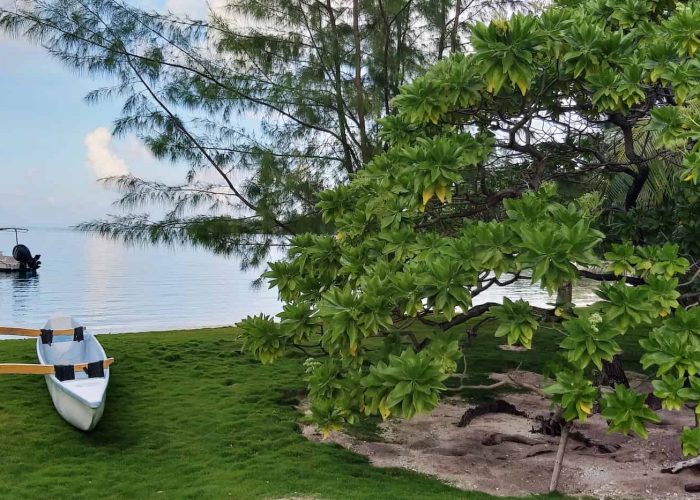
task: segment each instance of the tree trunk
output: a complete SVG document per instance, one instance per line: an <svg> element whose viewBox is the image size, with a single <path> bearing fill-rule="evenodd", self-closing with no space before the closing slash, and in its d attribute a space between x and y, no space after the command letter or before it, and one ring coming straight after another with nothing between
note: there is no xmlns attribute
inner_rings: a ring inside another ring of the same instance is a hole
<svg viewBox="0 0 700 500"><path fill-rule="evenodd" d="M378 4L384 27L384 36L383 59L383 73L384 101L385 113L390 115L390 95L389 72L389 54L391 31L391 23L385 9L383 0L379 0Z"/></svg>
<svg viewBox="0 0 700 500"><path fill-rule="evenodd" d="M617 384L621 384L628 388L630 385L623 368L620 356L616 354L611 362L603 360L603 367L605 379L605 385L615 386Z"/></svg>
<svg viewBox="0 0 700 500"><path fill-rule="evenodd" d="M572 283L570 282L561 286L557 289L556 306L558 307L562 307L568 312L572 312L573 288Z"/></svg>
<svg viewBox="0 0 700 500"><path fill-rule="evenodd" d="M344 161L347 172L352 173L356 170L354 166L353 155L352 151L348 138L348 127L346 118L345 103L343 98L341 61L342 57L339 38L334 10L330 0L327 0L326 7L333 36L333 48L332 57L335 97L339 132L344 152Z"/></svg>
<svg viewBox="0 0 700 500"><path fill-rule="evenodd" d="M624 207L627 212L636 206L640 194L649 177L650 172L648 160L646 159L635 150L635 142L633 130L633 123L629 122L621 113L612 113L609 117L610 122L616 124L620 129L622 133L625 155L629 161L637 167L637 171L633 178L625 199Z"/></svg>
<svg viewBox="0 0 700 500"><path fill-rule="evenodd" d="M437 49L437 59L440 60L442 59L444 54L447 35L447 27L446 10L444 2L441 2L440 11L441 20L440 33L439 33Z"/></svg>
<svg viewBox="0 0 700 500"><path fill-rule="evenodd" d="M638 170L637 174L634 178L625 199L625 210L629 210L635 207L640 194L649 177L650 171L648 164L644 163L637 164Z"/></svg>
<svg viewBox="0 0 700 500"><path fill-rule="evenodd" d="M359 18L360 12L359 0L353 0L353 28L355 56L355 66L354 85L356 90L358 126L359 130L362 162L364 163L368 161L370 156L369 145L366 130L364 92L362 85L362 77L361 73L362 67L361 36L360 38Z"/></svg>
<svg viewBox="0 0 700 500"><path fill-rule="evenodd" d="M559 445L556 456L554 468L551 479L549 489L550 493L556 491L562 466L570 429L571 424L567 423L562 429Z"/></svg>
<svg viewBox="0 0 700 500"><path fill-rule="evenodd" d="M457 52L458 44L458 33L459 25L461 10L461 0L457 0L455 7L455 16L453 20L453 24L451 34L451 53Z"/></svg>

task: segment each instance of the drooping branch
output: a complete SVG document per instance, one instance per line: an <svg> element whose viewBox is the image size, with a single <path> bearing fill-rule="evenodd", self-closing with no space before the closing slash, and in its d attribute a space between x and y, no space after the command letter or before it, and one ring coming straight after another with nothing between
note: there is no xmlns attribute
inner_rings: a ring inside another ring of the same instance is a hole
<svg viewBox="0 0 700 500"><path fill-rule="evenodd" d="M613 273L600 273L591 271L584 269L578 269L579 276L589 279L602 282L607 281L624 281L631 285L642 285L647 282L642 278L634 276L620 276Z"/></svg>
<svg viewBox="0 0 700 500"><path fill-rule="evenodd" d="M127 63L154 101L168 114L175 124L189 140L200 151L202 155L219 174L237 198L248 208L257 213L259 208L241 194L227 174L195 137L190 133L183 123L157 95L133 64L127 57ZM291 235L295 234L290 227L275 217L273 217L275 224Z"/></svg>

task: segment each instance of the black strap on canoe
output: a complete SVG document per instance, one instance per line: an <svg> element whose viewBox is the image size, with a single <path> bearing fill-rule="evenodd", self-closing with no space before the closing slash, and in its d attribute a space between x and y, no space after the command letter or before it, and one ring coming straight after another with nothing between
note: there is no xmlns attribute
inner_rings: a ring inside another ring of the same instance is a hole
<svg viewBox="0 0 700 500"><path fill-rule="evenodd" d="M84 333L85 327L81 326L74 328L74 330L73 341L80 342L84 340Z"/></svg>
<svg viewBox="0 0 700 500"><path fill-rule="evenodd" d="M75 370L74 365L54 365L54 369L55 375L58 380L62 382L68 380L75 380Z"/></svg>
<svg viewBox="0 0 700 500"><path fill-rule="evenodd" d="M83 369L88 376L88 378L104 378L105 375L104 370L104 361L95 361L97 362L88 363L86 368Z"/></svg>
<svg viewBox="0 0 700 500"><path fill-rule="evenodd" d="M46 344L51 345L53 340L53 330L49 329L42 329L40 330L41 334L41 338L42 344Z"/></svg>

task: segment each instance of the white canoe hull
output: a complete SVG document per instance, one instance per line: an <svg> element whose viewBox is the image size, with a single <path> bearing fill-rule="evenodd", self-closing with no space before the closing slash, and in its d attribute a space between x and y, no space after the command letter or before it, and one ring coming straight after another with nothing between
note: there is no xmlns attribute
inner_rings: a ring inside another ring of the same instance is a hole
<svg viewBox="0 0 700 500"><path fill-rule="evenodd" d="M54 406L63 419L75 427L83 431L90 431L94 429L99 422L104 412L105 407L106 393L100 405L95 408L91 407L64 390L61 386L62 383L57 381L54 376L45 376L46 381Z"/></svg>
<svg viewBox="0 0 700 500"><path fill-rule="evenodd" d="M89 431L93 430L100 420L104 412L106 400L107 388L109 381L109 368L104 368L105 377L88 378L86 374L76 372L75 380L60 381L55 375L46 375L45 378L54 406L63 419L80 430ZM73 365L81 363L89 363L106 359L106 355L101 345L94 336L86 332L82 342L74 342L71 337L54 337L52 345L42 344L41 338L37 338L37 354L40 364L59 365ZM73 328L78 325L72 324L68 325L51 320L45 327L50 329Z"/></svg>

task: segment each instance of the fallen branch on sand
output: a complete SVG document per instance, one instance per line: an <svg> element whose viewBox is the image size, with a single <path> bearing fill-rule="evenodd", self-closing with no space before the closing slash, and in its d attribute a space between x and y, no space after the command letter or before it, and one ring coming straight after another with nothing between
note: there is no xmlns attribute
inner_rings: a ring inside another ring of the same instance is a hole
<svg viewBox="0 0 700 500"><path fill-rule="evenodd" d="M503 379L492 384L482 385L462 385L447 389L451 392L456 392L467 389L487 390L491 390L506 386L508 386L530 390L545 398L549 396L537 386L524 382L516 380L513 376L518 370L503 374Z"/></svg>
<svg viewBox="0 0 700 500"><path fill-rule="evenodd" d="M530 446L545 444L547 442L518 435L497 433L492 433L481 441L482 445L487 446L492 446L500 444L505 441L523 444Z"/></svg>
<svg viewBox="0 0 700 500"><path fill-rule="evenodd" d="M660 472L667 473L676 474L685 469L688 468L700 465L700 457L695 457L695 458L683 461L678 462L670 467L663 468Z"/></svg>

